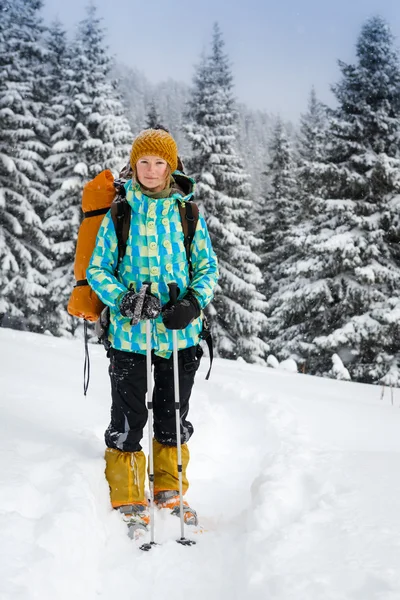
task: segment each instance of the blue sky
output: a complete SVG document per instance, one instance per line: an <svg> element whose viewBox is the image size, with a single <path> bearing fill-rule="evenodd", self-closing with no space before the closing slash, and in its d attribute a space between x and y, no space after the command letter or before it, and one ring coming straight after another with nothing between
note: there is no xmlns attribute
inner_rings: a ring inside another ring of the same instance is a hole
<svg viewBox="0 0 400 600"><path fill-rule="evenodd" d="M332 105L334 100L329 87L339 79L338 58L350 63L354 58L355 43L362 24L372 15L379 14L388 21L400 48L400 3L396 0L336 0L332 3L321 0L204 0L193 2L189 0L95 0L99 15L103 18L110 50L119 60L144 72L150 81L156 82L171 78L190 83L193 75L193 68L203 50L209 47L213 23L218 20L224 36L227 51L232 63L236 97L253 108L259 108L295 120L305 110L310 89L313 84L320 99ZM57 16L70 31L85 13L83 0L44 0L43 15L47 23Z"/></svg>

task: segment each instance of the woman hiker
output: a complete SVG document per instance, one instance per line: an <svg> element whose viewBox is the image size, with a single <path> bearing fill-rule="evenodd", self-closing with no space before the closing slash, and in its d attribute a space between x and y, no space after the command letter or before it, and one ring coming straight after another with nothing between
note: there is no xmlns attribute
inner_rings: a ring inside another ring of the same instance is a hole
<svg viewBox="0 0 400 600"><path fill-rule="evenodd" d="M126 251L116 273L118 258L117 237L110 210L103 219L87 272L88 283L104 304L110 307L110 324L108 332L112 405L110 423L105 433L105 473L110 489L111 505L122 512L131 529L146 528L150 518L145 492L146 458L141 445L143 430L147 421L145 398L147 388L146 369L146 319L151 319L152 362L154 371L153 411L154 417L153 455L154 459L154 504L161 508L167 507L180 517L178 482L172 346L172 330L177 330L180 401L183 494L189 487L186 471L189 460L188 441L193 432L193 426L188 420L189 400L202 353L199 343L202 329L202 311L212 299L218 276L217 261L203 216L199 216L190 251L192 271L190 278L178 202L185 203L193 197L195 181L177 170L178 160L177 146L172 136L164 129L146 129L133 142L130 159L133 176L125 185L126 199L131 209L131 222ZM130 324L144 298L139 293L144 282L151 282L151 295L145 295L138 324ZM184 522L197 525L197 513L184 501ZM179 292L177 303L171 304L169 294L169 283L177 283Z"/></svg>

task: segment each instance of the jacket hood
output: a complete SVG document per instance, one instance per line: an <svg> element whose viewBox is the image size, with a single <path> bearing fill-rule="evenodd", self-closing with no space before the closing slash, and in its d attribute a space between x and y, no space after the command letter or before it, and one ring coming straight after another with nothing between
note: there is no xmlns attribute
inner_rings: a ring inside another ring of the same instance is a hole
<svg viewBox="0 0 400 600"><path fill-rule="evenodd" d="M176 197L177 199L181 199L181 201L189 201L193 195L195 190L196 184L194 179L176 170L172 175L174 183L171 187L172 197Z"/></svg>

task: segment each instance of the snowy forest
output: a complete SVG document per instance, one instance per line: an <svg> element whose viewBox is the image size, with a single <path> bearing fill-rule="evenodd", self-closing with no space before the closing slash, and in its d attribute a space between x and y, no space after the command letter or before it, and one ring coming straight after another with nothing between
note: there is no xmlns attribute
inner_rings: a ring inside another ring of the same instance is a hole
<svg viewBox="0 0 400 600"><path fill-rule="evenodd" d="M389 24L377 15L363 24L357 40L354 65L339 61L340 81L332 82L333 106L323 105L311 88L307 109L298 123L286 123L278 116L239 105L234 96L234 74L219 25L210 26L210 45L194 66L192 86L170 80L153 86L136 65L116 64L105 43L106 32L93 4L70 37L60 21L46 27L41 16L42 0L1 0L0 41L0 320L2 325L57 336L77 336L80 324L65 312L74 281L73 267L77 232L82 219L81 200L83 186L103 169L111 169L116 176L127 160L133 139L140 130L161 123L176 137L186 172L197 180L196 201L205 216L220 266L220 279L209 314L216 353L223 358L270 365L290 358L296 362L298 370L313 375L398 386L400 382L400 218L400 59Z"/></svg>

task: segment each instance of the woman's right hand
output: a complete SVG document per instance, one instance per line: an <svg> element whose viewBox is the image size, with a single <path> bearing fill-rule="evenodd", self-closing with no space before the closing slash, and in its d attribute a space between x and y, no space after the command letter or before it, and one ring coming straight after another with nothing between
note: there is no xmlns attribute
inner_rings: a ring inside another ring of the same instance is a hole
<svg viewBox="0 0 400 600"><path fill-rule="evenodd" d="M121 315L127 318L134 319L137 321L157 318L161 312L161 305L159 299L153 295L146 293L145 295L132 291L128 291L123 297L120 303L119 308ZM138 307L140 311L139 316L137 313ZM141 311L140 309L140 305L142 302Z"/></svg>

